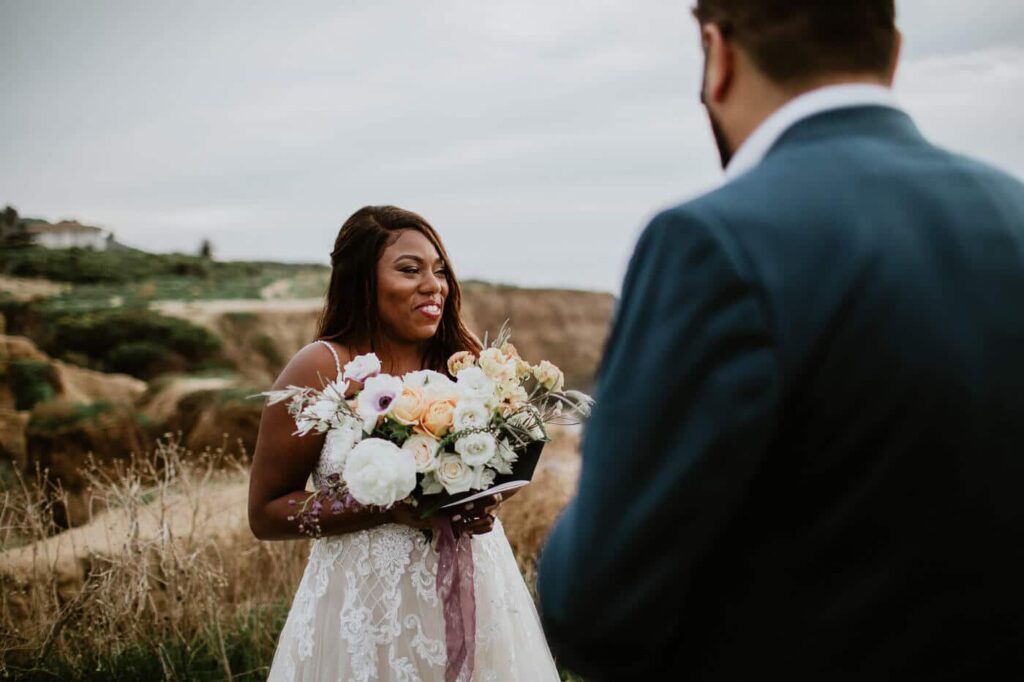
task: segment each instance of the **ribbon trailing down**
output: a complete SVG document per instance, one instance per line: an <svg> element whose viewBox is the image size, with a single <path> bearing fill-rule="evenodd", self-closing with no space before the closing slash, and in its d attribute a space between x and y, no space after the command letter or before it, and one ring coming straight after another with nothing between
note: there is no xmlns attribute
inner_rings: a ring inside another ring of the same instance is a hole
<svg viewBox="0 0 1024 682"><path fill-rule="evenodd" d="M476 618L474 582L474 565L471 533L463 532L456 535L449 516L445 514L436 514L433 521L433 529L437 536L439 558L436 577L436 589L443 606L447 655L445 682L470 682L474 667Z"/></svg>

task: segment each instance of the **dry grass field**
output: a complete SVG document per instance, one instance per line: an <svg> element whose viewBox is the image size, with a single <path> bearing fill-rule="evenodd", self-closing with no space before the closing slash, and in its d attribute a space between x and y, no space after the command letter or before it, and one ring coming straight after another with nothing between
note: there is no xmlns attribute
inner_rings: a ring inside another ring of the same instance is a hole
<svg viewBox="0 0 1024 682"><path fill-rule="evenodd" d="M228 454L229 447L192 454L174 437L160 441L155 450L145 457L132 457L115 471L86 462L81 470L97 512L88 523L58 534L52 513L63 492L40 476L30 479L14 474L0 498L0 572L2 608L0 619L0 676L16 679L123 680L156 679L263 680L292 596L305 564L307 541L259 542L249 532L245 513L247 456ZM573 492L578 473L577 434L561 429L546 449L533 484L503 505L501 517L525 576L532 581L536 559L547 530Z"/></svg>

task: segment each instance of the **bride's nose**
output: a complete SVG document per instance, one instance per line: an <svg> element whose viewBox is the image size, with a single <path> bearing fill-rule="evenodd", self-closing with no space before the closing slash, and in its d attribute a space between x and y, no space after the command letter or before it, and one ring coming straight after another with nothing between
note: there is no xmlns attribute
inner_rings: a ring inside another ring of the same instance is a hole
<svg viewBox="0 0 1024 682"><path fill-rule="evenodd" d="M429 294L438 293L442 292L444 283L442 279L432 272L428 272L421 281L420 288L421 292Z"/></svg>

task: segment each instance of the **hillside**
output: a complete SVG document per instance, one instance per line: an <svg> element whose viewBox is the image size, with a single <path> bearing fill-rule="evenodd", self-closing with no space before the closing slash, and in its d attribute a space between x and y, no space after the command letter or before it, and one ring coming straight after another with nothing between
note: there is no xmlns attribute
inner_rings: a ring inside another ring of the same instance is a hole
<svg viewBox="0 0 1024 682"><path fill-rule="evenodd" d="M472 283L464 288L463 314L469 328L480 336L496 333L506 319L510 322L514 342L524 357L536 363L546 358L565 370L568 385L584 390L590 390L606 336L614 301L610 294L567 290L527 289ZM317 317L322 307L322 299L295 299L291 300L245 300L159 301L151 304L151 308L165 315L181 318L208 328L222 340L224 354L245 379L256 384L269 385L288 358L315 337Z"/></svg>

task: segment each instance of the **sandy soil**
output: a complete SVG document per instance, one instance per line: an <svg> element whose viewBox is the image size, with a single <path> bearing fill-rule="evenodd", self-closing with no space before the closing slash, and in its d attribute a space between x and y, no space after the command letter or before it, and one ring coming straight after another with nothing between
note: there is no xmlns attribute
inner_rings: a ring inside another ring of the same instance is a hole
<svg viewBox="0 0 1024 682"><path fill-rule="evenodd" d="M0 275L0 292L8 294L17 301L26 301L38 298L43 298L57 295L71 288L70 284L58 283L43 279L23 278Z"/></svg>

